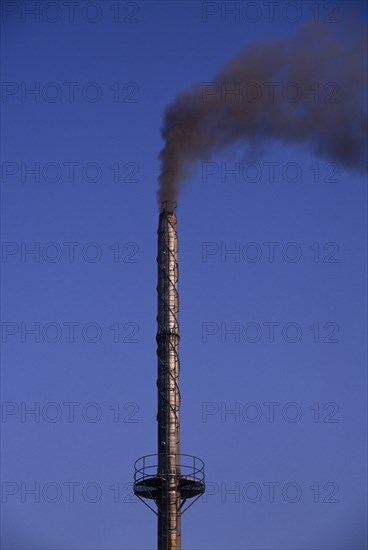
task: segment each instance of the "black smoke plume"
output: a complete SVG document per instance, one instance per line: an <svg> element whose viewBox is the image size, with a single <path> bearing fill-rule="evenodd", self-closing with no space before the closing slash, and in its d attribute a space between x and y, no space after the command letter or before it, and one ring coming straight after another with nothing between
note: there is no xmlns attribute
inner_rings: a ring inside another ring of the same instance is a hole
<svg viewBox="0 0 368 550"><path fill-rule="evenodd" d="M223 148L232 144L242 142L248 149L270 140L305 145L315 154L350 168L361 170L366 168L366 143L367 121L365 93L367 89L365 64L366 60L367 36L366 30L356 25L342 31L335 26L307 23L294 37L248 47L224 66L211 82L195 84L190 90L181 92L165 110L162 131L165 146L160 153L161 169L158 194L159 206L163 201L176 202L183 180L189 176L196 161L208 159Z"/></svg>

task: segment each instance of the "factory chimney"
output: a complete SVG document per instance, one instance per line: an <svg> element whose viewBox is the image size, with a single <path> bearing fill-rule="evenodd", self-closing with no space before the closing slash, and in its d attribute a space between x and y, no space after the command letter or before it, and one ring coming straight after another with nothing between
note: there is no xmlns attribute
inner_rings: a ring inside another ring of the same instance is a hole
<svg viewBox="0 0 368 550"><path fill-rule="evenodd" d="M179 332L178 259L177 221L175 211L175 207L172 203L164 202L160 213L158 231L158 283L157 287L158 297L157 336L158 375L157 379L158 399L158 455L146 455L135 462L134 492L158 517L158 550L181 550L181 516L193 503L186 505L187 499L198 498L205 492L204 475L204 464L200 459L191 455L180 454L180 438L179 343L180 336ZM156 509L148 504L143 499L155 501Z"/></svg>

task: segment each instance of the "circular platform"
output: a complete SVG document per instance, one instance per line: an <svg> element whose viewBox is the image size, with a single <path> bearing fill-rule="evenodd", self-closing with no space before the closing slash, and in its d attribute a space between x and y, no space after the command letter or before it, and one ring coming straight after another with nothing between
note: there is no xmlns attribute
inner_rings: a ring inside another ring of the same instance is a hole
<svg viewBox="0 0 368 550"><path fill-rule="evenodd" d="M155 500L159 498L163 480L163 476L157 473L158 467L158 455L147 455L137 460L135 464L134 485L134 492L138 497ZM192 498L197 497L205 492L204 469L204 464L202 460L192 455L182 455L180 457L180 467L179 487L181 499L185 500Z"/></svg>

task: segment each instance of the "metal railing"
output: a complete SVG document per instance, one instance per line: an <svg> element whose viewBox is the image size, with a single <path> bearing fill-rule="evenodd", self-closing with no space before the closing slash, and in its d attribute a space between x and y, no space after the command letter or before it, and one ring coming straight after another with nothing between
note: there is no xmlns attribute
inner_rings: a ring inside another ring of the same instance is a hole
<svg viewBox="0 0 368 550"><path fill-rule="evenodd" d="M180 454L180 464L179 466L181 473L180 477L192 480L203 484L205 480L204 467L204 462L199 458L193 455L184 454ZM134 483L138 484L151 478L161 477L158 474L158 462L159 454L150 454L139 458L134 464Z"/></svg>

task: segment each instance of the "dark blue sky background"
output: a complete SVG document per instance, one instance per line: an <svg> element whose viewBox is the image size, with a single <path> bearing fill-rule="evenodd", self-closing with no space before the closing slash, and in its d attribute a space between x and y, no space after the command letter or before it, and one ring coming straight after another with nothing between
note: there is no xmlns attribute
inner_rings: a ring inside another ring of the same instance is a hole
<svg viewBox="0 0 368 550"><path fill-rule="evenodd" d="M1 547L5 550L152 550L156 543L156 517L132 496L133 463L139 456L156 452L156 256L158 151L162 148L160 129L163 109L180 90L210 79L225 62L247 44L294 35L300 25L319 13L320 25L336 25L343 33L353 19L366 21L364 2L297 2L298 22L290 2L278 2L272 22L266 4L257 1L259 20L253 23L255 2L109 2L75 2L74 22L63 2L2 2L1 74L2 247L2 512ZM366 317L365 267L366 177L311 155L307 148L270 142L256 161L260 177L255 181L254 165L238 178L226 171L244 160L240 145L198 166L182 194L177 212L180 244L182 452L195 454L205 460L208 491L183 518L183 550L362 550L366 548ZM76 82L74 102L69 98L66 82ZM243 10L234 16L221 10L236 4ZM265 162L277 162L272 183ZM24 91L40 85L39 98ZM26 14L26 9L37 5L41 15ZM269 255L270 242L276 243L273 262ZM24 171L35 166L41 176ZM74 162L75 178L67 171ZM36 256L24 251L36 247ZM97 89L102 97L92 102ZM300 177L293 181L296 165ZM36 335L25 333L35 327Z"/></svg>

